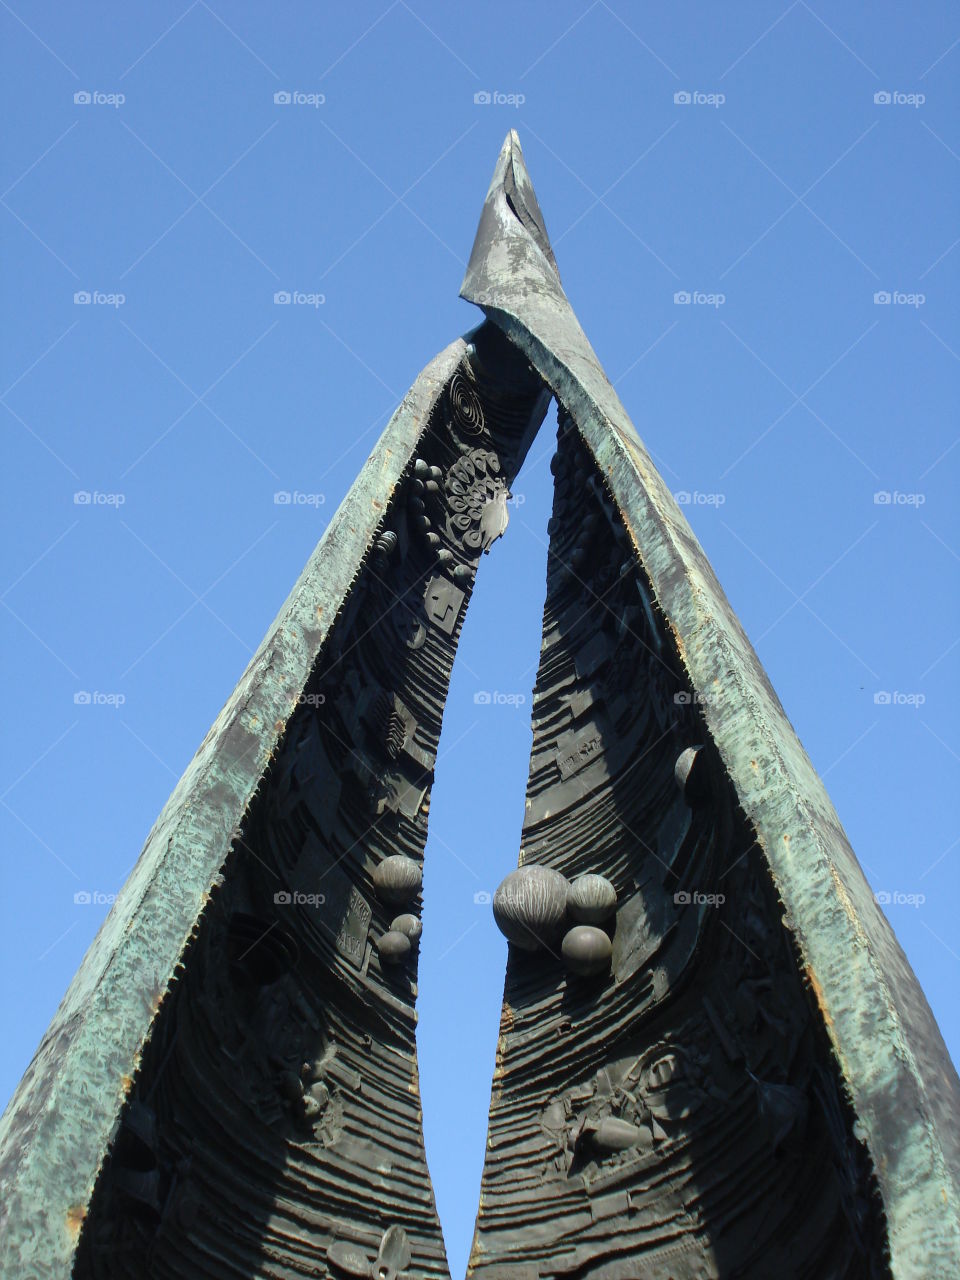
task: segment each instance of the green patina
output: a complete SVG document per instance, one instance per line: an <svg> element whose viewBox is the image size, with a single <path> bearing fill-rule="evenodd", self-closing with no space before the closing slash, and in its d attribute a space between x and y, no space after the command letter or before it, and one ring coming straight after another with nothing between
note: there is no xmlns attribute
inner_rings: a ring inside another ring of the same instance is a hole
<svg viewBox="0 0 960 1280"><path fill-rule="evenodd" d="M427 366L395 413L229 699L163 809L128 880L80 966L24 1078L0 1120L0 1275L28 1280L70 1276L80 1229L140 1056L163 999L220 874L247 809L381 521L389 498L414 452L437 397L464 354L465 343L458 339Z"/></svg>
<svg viewBox="0 0 960 1280"><path fill-rule="evenodd" d="M703 707L706 724L769 864L876 1171L889 1231L893 1274L899 1278L960 1275L957 1113L960 1085L921 989L870 890L831 803L693 533L653 465L566 300L515 133L502 150L462 292L516 344L571 413L602 470ZM274 752L442 389L467 349L460 339L429 364L396 412L232 695L161 813L133 872L81 965L24 1079L0 1121L0 1273L25 1279L69 1276L80 1229L144 1045Z"/></svg>

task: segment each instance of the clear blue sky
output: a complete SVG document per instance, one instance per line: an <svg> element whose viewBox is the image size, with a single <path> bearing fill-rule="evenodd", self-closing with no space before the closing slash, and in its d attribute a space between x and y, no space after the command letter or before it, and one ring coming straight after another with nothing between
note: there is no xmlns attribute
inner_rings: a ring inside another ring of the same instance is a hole
<svg viewBox="0 0 960 1280"><path fill-rule="evenodd" d="M574 3L443 5L430 0L343 4L13 2L0 7L5 59L3 121L5 547L2 585L8 676L3 774L3 1024L0 1094L11 1094L107 908L73 894L117 892L162 804L213 720L396 404L427 360L480 317L456 296L489 178L506 129L518 127L569 297L631 416L673 490L699 496L686 511L842 818L956 1056L960 1048L957 807L958 519L958 217L960 15L950 4ZM451 690L431 814L421 978L420 1057L427 1147L454 1274L462 1274L476 1207L506 948L475 892L490 891L516 862L529 746L529 699L539 649L553 412L519 480L510 529L483 566ZM478 689L525 695L526 705L475 705ZM279 290L324 296L322 304L274 305ZM324 498L277 506L279 490ZM715 298L676 304L679 291Z"/></svg>

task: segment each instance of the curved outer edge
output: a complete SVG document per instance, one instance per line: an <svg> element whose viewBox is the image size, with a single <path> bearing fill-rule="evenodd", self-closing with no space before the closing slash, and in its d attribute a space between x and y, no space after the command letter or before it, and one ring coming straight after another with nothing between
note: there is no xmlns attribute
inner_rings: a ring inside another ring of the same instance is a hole
<svg viewBox="0 0 960 1280"><path fill-rule="evenodd" d="M0 1120L0 1199L4 1220L0 1229L0 1274L21 1280L69 1276L83 1219L119 1115L158 1010L268 764L385 511L387 501L417 445L436 400L467 349L459 338L426 366L394 414L237 685L157 819L135 867L86 954L14 1096Z"/></svg>
<svg viewBox="0 0 960 1280"><path fill-rule="evenodd" d="M804 961L805 976L819 1005L873 1161L887 1217L893 1274L899 1278L960 1275L960 1197L958 1193L960 1084L929 1005L865 878L824 787L805 752L691 528L656 469L581 328L548 258L511 208L495 175L460 296L479 306L523 352L571 414L605 476L641 563L651 582L694 688L701 693L707 727L735 786L741 806L755 828ZM511 169L523 163L515 133L510 133L497 166L500 173L509 148Z"/></svg>

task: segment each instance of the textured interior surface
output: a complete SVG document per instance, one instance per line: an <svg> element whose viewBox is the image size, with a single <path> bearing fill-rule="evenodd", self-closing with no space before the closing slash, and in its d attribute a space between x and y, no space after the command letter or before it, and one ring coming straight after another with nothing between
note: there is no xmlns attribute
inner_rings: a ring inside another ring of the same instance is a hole
<svg viewBox="0 0 960 1280"><path fill-rule="evenodd" d="M422 864L433 770L451 669L478 562L505 525L507 487L547 406L539 382L491 325L484 327L449 381L291 718L154 1028L85 1222L76 1277L149 1277L354 1274L446 1276L447 1266L423 1149L415 1047L416 946L397 960L380 944L397 915L420 916L419 888L388 897L373 875L391 857Z"/></svg>
<svg viewBox="0 0 960 1280"><path fill-rule="evenodd" d="M713 752L701 748L682 787L674 774L678 756L705 741L699 696L686 687L671 635L637 566L622 522L573 423L561 414L541 661L534 695L532 752L520 862L551 867L569 878L600 872L617 890L611 971L591 978L566 973L556 936L534 954L511 946L472 1272L481 1277L700 1278L726 1276L868 1277L885 1275L885 1232L865 1150L855 1138L837 1067L812 1005L765 864Z"/></svg>
<svg viewBox="0 0 960 1280"><path fill-rule="evenodd" d="M481 306L531 362L572 416L624 521L629 543L671 632L688 688L699 696L704 731L753 831L772 882L791 920L801 970L815 995L815 1019L831 1043L879 1184L894 1274L901 1280L960 1274L960 1082L923 991L873 894L832 803L696 537L650 457L572 310L532 213L536 200L514 131L504 143L485 204L460 296Z"/></svg>
<svg viewBox="0 0 960 1280"><path fill-rule="evenodd" d="M553 393L562 404L542 650L521 861L553 882L592 871L611 880L617 905L590 943L610 952L610 968L585 979L567 970L569 932L531 953L511 948L472 1270L493 1280L782 1277L923 1279L960 1274L957 1113L960 1085L924 996L870 890L831 803L697 541L647 454L563 294L537 198L511 132L489 189L463 293L487 312L485 325L435 358L405 397L229 700L167 803L0 1123L0 1270L20 1280L273 1276L446 1276L446 1261L423 1149L414 1039L421 867L444 702L478 563L507 525L507 492Z"/></svg>

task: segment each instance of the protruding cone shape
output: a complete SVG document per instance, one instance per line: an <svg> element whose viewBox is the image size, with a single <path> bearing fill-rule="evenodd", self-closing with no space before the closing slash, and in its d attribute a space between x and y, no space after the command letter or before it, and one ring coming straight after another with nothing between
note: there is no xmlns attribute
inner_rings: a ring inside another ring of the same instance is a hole
<svg viewBox="0 0 960 1280"><path fill-rule="evenodd" d="M511 128L503 144L486 198L466 274L460 291L462 297L475 302L488 284L487 273L495 275L503 270L517 270L522 264L514 255L519 248L522 257L533 249L544 266L549 267L559 286L559 274L541 210L524 160L518 134Z"/></svg>

